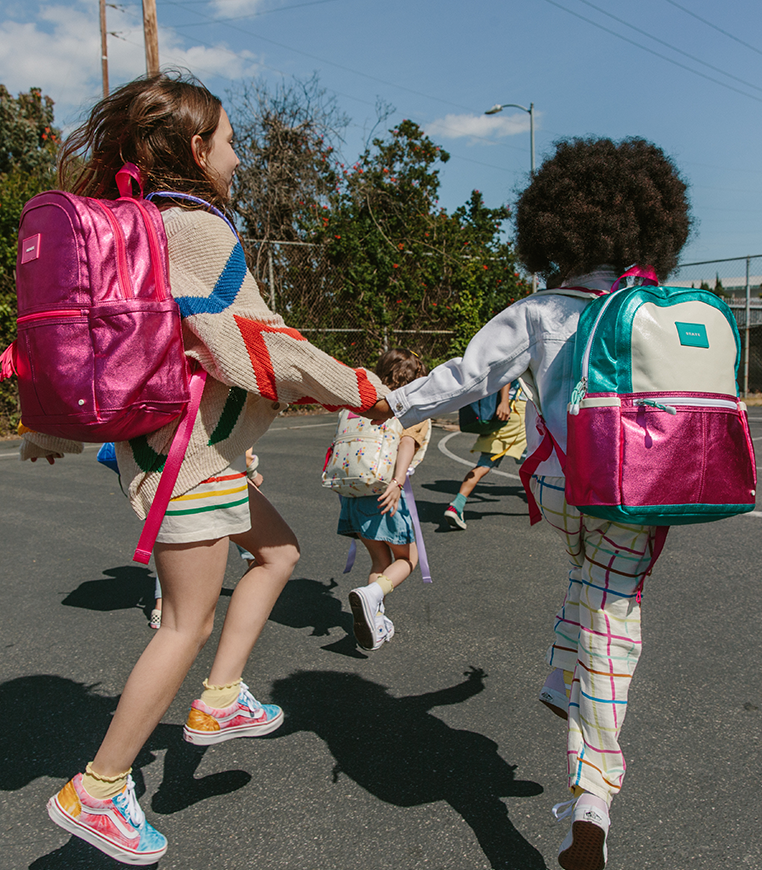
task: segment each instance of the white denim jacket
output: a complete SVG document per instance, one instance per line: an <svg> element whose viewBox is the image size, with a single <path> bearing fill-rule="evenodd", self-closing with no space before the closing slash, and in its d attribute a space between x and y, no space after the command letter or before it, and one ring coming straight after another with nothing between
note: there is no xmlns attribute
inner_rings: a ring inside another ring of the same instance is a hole
<svg viewBox="0 0 762 870"><path fill-rule="evenodd" d="M462 358L455 358L435 368L429 375L389 393L386 397L392 411L406 428L435 415L454 411L473 401L495 393L504 385L521 376L533 393L533 399L560 447L566 451L566 409L573 387L572 364L576 329L580 314L587 303L585 299L553 294L530 296L511 305L495 317L473 337ZM578 276L564 282L562 287L579 287L608 291L618 275L609 268L603 267L587 275ZM527 409L526 426L529 455L538 447L541 439L536 427L537 412L531 402ZM539 475L562 476L562 470L555 452L535 472Z"/></svg>

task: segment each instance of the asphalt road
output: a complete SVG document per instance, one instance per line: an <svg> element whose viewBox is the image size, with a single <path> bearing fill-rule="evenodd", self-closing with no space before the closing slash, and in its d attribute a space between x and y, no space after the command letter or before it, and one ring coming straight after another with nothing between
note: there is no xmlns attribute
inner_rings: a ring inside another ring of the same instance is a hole
<svg viewBox="0 0 762 870"><path fill-rule="evenodd" d="M258 740L237 740L204 750L182 743L181 732L187 708L209 670L215 637L201 653L178 697L136 763L136 782L147 817L170 839L160 870L346 870L464 870L553 868L566 827L553 821L550 806L566 798L564 725L535 699L546 673L543 657L565 586L565 559L550 528L530 526L514 465L492 473L466 506L466 532L449 531L440 518L470 462L472 436L436 429L428 455L414 480L434 582L424 586L418 570L386 602L397 633L380 651L366 655L354 645L346 593L364 580L369 560L361 552L351 576L342 576L348 541L335 536L338 502L318 481L334 417L279 418L257 446L266 493L298 533L303 555L252 656L245 678L258 698L283 705L287 718L281 730ZM45 801L93 756L130 669L147 641L153 582L150 570L130 563L140 526L118 489L116 476L95 462L95 448L50 466L18 462L12 442L0 443L0 582L2 754L0 758L0 868L116 870L117 864L48 822ZM762 868L762 758L762 674L759 648L762 509L753 514L706 525L674 528L644 596L644 653L634 681L622 740L629 766L624 789L613 805L608 870L715 870L718 866ZM232 553L217 618L218 625L243 563ZM750 409L757 449L762 455L762 407Z"/></svg>

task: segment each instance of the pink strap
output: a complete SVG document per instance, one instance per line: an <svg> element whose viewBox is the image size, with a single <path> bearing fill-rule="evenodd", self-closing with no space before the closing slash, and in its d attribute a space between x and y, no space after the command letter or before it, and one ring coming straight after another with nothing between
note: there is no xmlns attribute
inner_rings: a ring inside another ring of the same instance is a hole
<svg viewBox="0 0 762 870"><path fill-rule="evenodd" d="M121 197L128 198L134 198L132 184L132 180L137 182L139 190L139 199L143 199L143 187L142 180L139 168L134 163L125 163L122 167L116 174L116 182Z"/></svg>
<svg viewBox="0 0 762 870"><path fill-rule="evenodd" d="M615 292L618 288L621 281L625 278L631 276L640 277L644 279L644 283L650 285L658 286L658 278L654 267L648 265L643 267L634 265L620 276L612 285L611 292Z"/></svg>
<svg viewBox="0 0 762 870"><path fill-rule="evenodd" d="M663 549L670 527L671 526L656 526L654 534L651 544L651 559L648 567L644 573L636 591L636 600L640 605L642 597L642 592L646 576L650 575Z"/></svg>
<svg viewBox="0 0 762 870"><path fill-rule="evenodd" d="M0 356L0 381L17 374L17 351L15 340Z"/></svg>
<svg viewBox="0 0 762 870"><path fill-rule="evenodd" d="M155 541L168 506L191 435L199 407L207 374L205 370L199 367L191 374L190 385L190 401L175 433L158 487L152 503L132 560L144 564L148 564Z"/></svg>
<svg viewBox="0 0 762 870"><path fill-rule="evenodd" d="M542 519L542 514L530 487L530 480L541 462L547 460L555 449L563 469L566 465L566 455L552 436L543 418L538 414L536 422L537 430L543 437L541 443L531 455L522 464L519 471L519 475L527 497L529 509L530 525L534 525Z"/></svg>

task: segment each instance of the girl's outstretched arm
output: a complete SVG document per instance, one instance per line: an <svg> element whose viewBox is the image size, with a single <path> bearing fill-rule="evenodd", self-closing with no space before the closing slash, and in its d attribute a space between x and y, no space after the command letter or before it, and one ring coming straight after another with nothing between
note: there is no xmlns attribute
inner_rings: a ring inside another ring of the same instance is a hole
<svg viewBox="0 0 762 870"><path fill-rule="evenodd" d="M237 238L223 220L207 212L172 209L164 214L170 257L170 277L172 293L180 308L186 352L197 360L216 380L232 387L238 387L274 403L319 403L331 411L345 407L360 413L374 405L387 391L375 375L363 369L352 369L315 347L295 329L288 328L281 317L270 311L262 298L255 280L247 268L243 250Z"/></svg>
<svg viewBox="0 0 762 870"><path fill-rule="evenodd" d="M399 445L395 467L394 477L387 487L385 491L378 499L382 514L389 512L392 517L396 512L407 473L417 447L416 441L410 436L403 435Z"/></svg>

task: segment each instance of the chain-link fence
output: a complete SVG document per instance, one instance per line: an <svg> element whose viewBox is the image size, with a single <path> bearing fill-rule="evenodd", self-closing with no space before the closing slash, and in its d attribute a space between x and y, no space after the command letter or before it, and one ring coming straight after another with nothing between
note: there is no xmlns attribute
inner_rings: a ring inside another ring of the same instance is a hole
<svg viewBox="0 0 762 870"><path fill-rule="evenodd" d="M708 287L723 297L733 311L741 335L742 345L741 363L738 378L739 387L743 395L762 392L762 254L744 257L682 264L669 278L667 282L670 286Z"/></svg>
<svg viewBox="0 0 762 870"><path fill-rule="evenodd" d="M372 366L381 351L391 346L410 345L429 362L448 359L454 334L452 330L422 329L393 329L370 322L357 322L357 309L342 303L340 291L346 264L329 262L326 246L300 242L258 242L247 240L247 252L252 270L270 307L322 349L350 365ZM669 286L706 287L721 295L734 313L742 339L742 353L738 382L742 394L762 392L762 254L747 257L682 264L668 279Z"/></svg>
<svg viewBox="0 0 762 870"><path fill-rule="evenodd" d="M296 328L317 346L349 365L372 367L382 351L395 346L410 346L428 362L445 360L450 356L449 349L454 333L446 329L396 329L369 322L358 322L356 311L339 300L344 268L350 264L329 262L326 246L300 242L259 242L245 239L251 268L271 309L283 316L289 326Z"/></svg>

